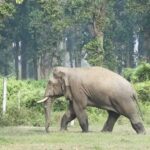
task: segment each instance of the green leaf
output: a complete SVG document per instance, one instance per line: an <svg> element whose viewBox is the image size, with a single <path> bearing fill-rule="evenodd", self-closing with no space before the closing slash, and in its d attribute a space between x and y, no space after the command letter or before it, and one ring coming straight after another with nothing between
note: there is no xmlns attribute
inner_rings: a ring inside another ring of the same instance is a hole
<svg viewBox="0 0 150 150"><path fill-rule="evenodd" d="M24 0L16 0L17 5L18 4L22 4Z"/></svg>

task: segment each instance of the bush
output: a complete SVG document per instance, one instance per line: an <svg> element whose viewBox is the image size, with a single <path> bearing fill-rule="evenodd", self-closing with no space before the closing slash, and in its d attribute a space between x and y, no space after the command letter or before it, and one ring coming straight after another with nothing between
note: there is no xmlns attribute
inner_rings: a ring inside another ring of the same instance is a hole
<svg viewBox="0 0 150 150"><path fill-rule="evenodd" d="M2 115L1 113L0 116L0 126L6 126L23 125L27 125L38 126L42 126L44 123L44 118L43 114L45 113L42 113L33 109L28 109L24 107L23 107L20 109L19 109L16 107L10 107L12 108L8 108L6 114Z"/></svg>
<svg viewBox="0 0 150 150"><path fill-rule="evenodd" d="M138 99L139 97L140 101L145 102L150 102L150 64L148 63L142 63L134 69L128 68L124 69L123 74L126 79L134 83L134 86L138 94Z"/></svg>
<svg viewBox="0 0 150 150"><path fill-rule="evenodd" d="M87 54L86 59L91 65L95 66L99 66L103 64L103 60L104 54L103 48L101 47L102 45L101 40L103 39L96 38L90 41L90 42L85 45L83 49L86 50Z"/></svg>
<svg viewBox="0 0 150 150"><path fill-rule="evenodd" d="M150 125L150 116L149 118L150 114L150 103L148 102L144 102L146 103L140 103L140 106L142 113L144 121L146 124Z"/></svg>
<svg viewBox="0 0 150 150"><path fill-rule="evenodd" d="M7 81L7 110L5 115L0 114L0 125L10 126L11 125L28 125L39 126L43 125L45 120L44 113L43 105L41 104L37 104L37 101L43 98L46 86L46 81L41 81L27 80L23 81L19 80L15 80L14 78L9 78ZM65 110L67 106L67 102L64 97L62 97L55 100L53 107L53 111L58 112L56 111L61 111ZM0 99L2 100L3 78L0 78ZM0 101L0 105L2 106L2 101ZM55 121L53 120L53 122L57 122ZM55 118L57 121L56 117Z"/></svg>
<svg viewBox="0 0 150 150"><path fill-rule="evenodd" d="M12 78L9 78L7 81L7 110L5 115L4 116L0 115L0 125L41 125L41 121L42 123L44 121L43 117L44 113L43 108L42 106L36 103L36 101L42 98L44 94L46 82L45 81L41 81L27 80L26 81L16 80ZM2 99L3 80L1 77L0 82L0 99ZM2 106L2 101L0 101L0 105Z"/></svg>
<svg viewBox="0 0 150 150"><path fill-rule="evenodd" d="M66 101L65 97L59 97L61 98L57 98L54 103L53 107L53 111L62 111L66 110L68 105L68 101Z"/></svg>
<svg viewBox="0 0 150 150"><path fill-rule="evenodd" d="M131 81L133 73L135 70L136 69L130 68L125 68L123 71L123 76L129 81Z"/></svg>
<svg viewBox="0 0 150 150"><path fill-rule="evenodd" d="M93 123L100 122L104 122L106 120L107 116L107 112L104 110L92 107L88 107L87 111L88 115L89 121Z"/></svg>
<svg viewBox="0 0 150 150"><path fill-rule="evenodd" d="M47 84L43 81L37 81L29 80L23 81L12 79L8 79L7 82L7 93L8 107L17 106L19 105L24 106L30 108L34 107L38 107L38 104L37 106L36 101L42 98L44 94L45 88L45 84ZM2 87L3 89L2 78L0 81L0 89L1 93L0 97L2 100Z"/></svg>
<svg viewBox="0 0 150 150"><path fill-rule="evenodd" d="M145 102L150 102L150 81L148 81L146 82L138 83L134 84L134 86L138 94L138 99L139 97L140 101Z"/></svg>
<svg viewBox="0 0 150 150"><path fill-rule="evenodd" d="M141 82L148 81L150 80L150 64L148 63L142 63L134 69L128 68L124 69L123 74L126 79L135 83L137 82Z"/></svg>
<svg viewBox="0 0 150 150"><path fill-rule="evenodd" d="M13 125L24 125L43 126L45 121L43 105L42 104L38 104L35 102L39 100L43 97L46 85L46 81L35 81L31 80L23 81L18 81L14 79L8 79L8 85L7 90L8 88L7 99L7 111L5 115L0 114L0 125L6 125L4 126ZM53 112L54 112L52 116L52 124L58 123L63 114L61 113L66 110L68 103L64 97L62 97L55 100L53 107ZM136 91L137 89L138 96L141 102L143 103L150 102L150 81L146 81L148 82L142 82L134 84ZM100 120L98 119L104 118L106 118L102 116L106 116L106 115L105 111L100 110L96 108L90 108L92 107L88 108L88 112L89 120L93 122L96 122ZM0 100L1 98L0 104L2 107L2 78L0 78ZM130 77L129 73L125 75Z"/></svg>
<svg viewBox="0 0 150 150"><path fill-rule="evenodd" d="M134 72L132 76L132 81L135 82L140 82L149 81L150 79L150 64L148 63L143 63L137 67Z"/></svg>

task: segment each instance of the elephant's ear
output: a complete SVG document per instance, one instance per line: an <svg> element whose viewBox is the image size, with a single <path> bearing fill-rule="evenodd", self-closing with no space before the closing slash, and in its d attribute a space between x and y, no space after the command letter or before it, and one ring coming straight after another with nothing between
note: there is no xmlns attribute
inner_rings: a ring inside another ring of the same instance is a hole
<svg viewBox="0 0 150 150"><path fill-rule="evenodd" d="M67 74L67 70L66 69L68 68L61 67L57 67L55 68L54 68L53 72L53 76L56 78L60 79L64 84L64 86L69 86L68 75Z"/></svg>
<svg viewBox="0 0 150 150"><path fill-rule="evenodd" d="M69 86L69 83L68 76L64 73L63 72L62 79L64 82L65 86Z"/></svg>
<svg viewBox="0 0 150 150"><path fill-rule="evenodd" d="M64 97L65 95L66 99L72 100L71 87L70 88L69 78L67 74L63 73L62 74L62 82L63 80L62 88L64 92Z"/></svg>
<svg viewBox="0 0 150 150"><path fill-rule="evenodd" d="M61 67L56 67L53 71L53 76L59 80L61 81L59 82L61 82L64 95L66 98L71 100L72 98L70 86L69 80L69 76L67 68Z"/></svg>

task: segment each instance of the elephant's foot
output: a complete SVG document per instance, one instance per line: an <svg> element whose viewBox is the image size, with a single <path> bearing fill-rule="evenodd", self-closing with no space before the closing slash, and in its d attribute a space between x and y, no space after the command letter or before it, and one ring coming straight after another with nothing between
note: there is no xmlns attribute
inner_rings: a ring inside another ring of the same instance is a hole
<svg viewBox="0 0 150 150"><path fill-rule="evenodd" d="M62 127L61 127L60 130L62 132L67 132L69 130L65 127L66 128Z"/></svg>
<svg viewBox="0 0 150 150"><path fill-rule="evenodd" d="M113 130L113 125L109 123L108 125L108 121L104 126L102 130L100 131L103 132L112 132Z"/></svg>
<svg viewBox="0 0 150 150"><path fill-rule="evenodd" d="M88 133L90 131L87 129L82 129L82 133Z"/></svg>
<svg viewBox="0 0 150 150"><path fill-rule="evenodd" d="M88 133L90 131L83 131L82 129L82 133Z"/></svg>
<svg viewBox="0 0 150 150"><path fill-rule="evenodd" d="M81 124L80 125L82 129L82 132L85 133L87 133L89 131L88 128L88 123L83 124L85 123Z"/></svg>
<svg viewBox="0 0 150 150"><path fill-rule="evenodd" d="M81 127L83 133L89 132L88 131L88 122L78 122L80 123L80 127Z"/></svg>
<svg viewBox="0 0 150 150"><path fill-rule="evenodd" d="M49 130L46 130L46 133L49 133Z"/></svg>
<svg viewBox="0 0 150 150"><path fill-rule="evenodd" d="M109 133L113 131L109 129L102 129L101 132L105 132Z"/></svg>
<svg viewBox="0 0 150 150"><path fill-rule="evenodd" d="M146 134L145 128L144 127L142 123L140 121L139 123L133 124L132 125L132 126L138 135L139 134Z"/></svg>
<svg viewBox="0 0 150 150"><path fill-rule="evenodd" d="M49 133L49 123L46 127L45 125L45 129L46 133Z"/></svg>

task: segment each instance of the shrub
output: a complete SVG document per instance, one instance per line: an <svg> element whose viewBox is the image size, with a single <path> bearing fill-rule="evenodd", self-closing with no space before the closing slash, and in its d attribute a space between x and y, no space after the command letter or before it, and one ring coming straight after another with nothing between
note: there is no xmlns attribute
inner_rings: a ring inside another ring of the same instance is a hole
<svg viewBox="0 0 150 150"><path fill-rule="evenodd" d="M67 109L68 101L65 101L67 100L63 97L59 97L61 98L57 98L54 103L53 107L53 111L62 111Z"/></svg>
<svg viewBox="0 0 150 150"><path fill-rule="evenodd" d="M140 82L149 81L150 79L150 64L148 63L143 63L141 64L137 67L133 73L132 77L132 81L135 82Z"/></svg>
<svg viewBox="0 0 150 150"><path fill-rule="evenodd" d="M0 126L8 126L21 125L25 125L42 126L44 123L44 116L43 114L45 113L42 113L33 109L28 109L25 107L21 107L23 108L19 109L16 107L10 107L12 108L8 108L6 114L2 115L1 113L0 116Z"/></svg>
<svg viewBox="0 0 150 150"><path fill-rule="evenodd" d="M122 71L124 72L122 73L125 78L129 81L131 81L133 73L135 70L136 69L130 68L126 68Z"/></svg>
<svg viewBox="0 0 150 150"><path fill-rule="evenodd" d="M102 46L102 39L96 38L90 41L90 42L85 45L83 49L86 50L87 53L86 60L88 60L89 63L94 66L98 65L102 65L103 64L103 60L104 52Z"/></svg>
<svg viewBox="0 0 150 150"><path fill-rule="evenodd" d="M12 78L9 78L7 81L7 110L5 115L0 114L0 125L22 125L20 124L27 125L38 125L42 124L40 122L44 121L43 116L41 120L41 116L44 115L43 107L40 105L36 103L36 101L42 98L44 94L46 81L41 81L25 80L27 81L16 80ZM0 82L0 99L2 99L3 80L1 77ZM0 101L0 105L2 105L2 101Z"/></svg>
<svg viewBox="0 0 150 150"><path fill-rule="evenodd" d="M134 69L129 68L125 68L123 72L123 76L128 80L134 82L134 83L139 82L149 81L150 79L150 64L148 63L142 63Z"/></svg>
<svg viewBox="0 0 150 150"><path fill-rule="evenodd" d="M7 90L8 88L7 96L8 100L7 101L7 111L5 115L0 114L0 125L28 125L39 126L44 125L44 112L43 105L39 104L36 103L36 101L41 99L43 97L46 85L46 81L35 81L31 80L23 81L18 81L14 79L8 79L8 85ZM61 113L65 111L67 107L68 101L66 101L64 97L62 97L55 100L53 107L54 117L52 114L52 124L57 123L59 122L63 114ZM142 82L134 84L136 91L137 89L138 96L141 102L143 103L150 102L150 81L146 81L148 82ZM93 122L95 122L99 121L99 119L103 118L107 119L106 118L102 116L106 116L106 115L105 111L100 110L96 108L88 108L89 120ZM0 100L0 105L2 105L2 80L0 77L0 96L1 102Z"/></svg>
<svg viewBox="0 0 150 150"><path fill-rule="evenodd" d="M25 81L17 80L10 78L7 81L7 110L5 115L0 114L0 123L1 127L3 125L7 126L10 125L28 125L39 126L44 124L44 112L43 105L39 104L37 104L37 101L44 97L43 96L45 91L46 83L46 81L42 81L26 80ZM62 97L57 99L56 99L53 106L53 111L58 112L56 111L61 111L65 110L67 106L67 102L64 97ZM0 99L2 100L3 78L0 78ZM0 101L0 105L2 106L2 101ZM55 121L53 119L53 122L57 122ZM56 117L55 118L57 121Z"/></svg>
<svg viewBox="0 0 150 150"><path fill-rule="evenodd" d="M128 68L124 69L123 74L126 79L132 81L134 84L134 86L138 94L138 99L139 97L140 101L145 102L150 102L150 64L148 63L142 63L134 69Z"/></svg>
<svg viewBox="0 0 150 150"><path fill-rule="evenodd" d="M150 81L146 81L148 82L136 83L134 86L138 94L138 99L139 97L140 101L145 102L150 102Z"/></svg>
<svg viewBox="0 0 150 150"><path fill-rule="evenodd" d="M142 113L144 121L146 124L150 125L150 116L149 118L150 114L150 103L148 102L144 102L146 103L140 103L140 106Z"/></svg>
<svg viewBox="0 0 150 150"><path fill-rule="evenodd" d="M107 114L105 110L104 112L104 110L92 107L88 107L87 111L88 115L89 121L93 123L98 122L104 122L105 119L106 121L107 116L106 118Z"/></svg>

